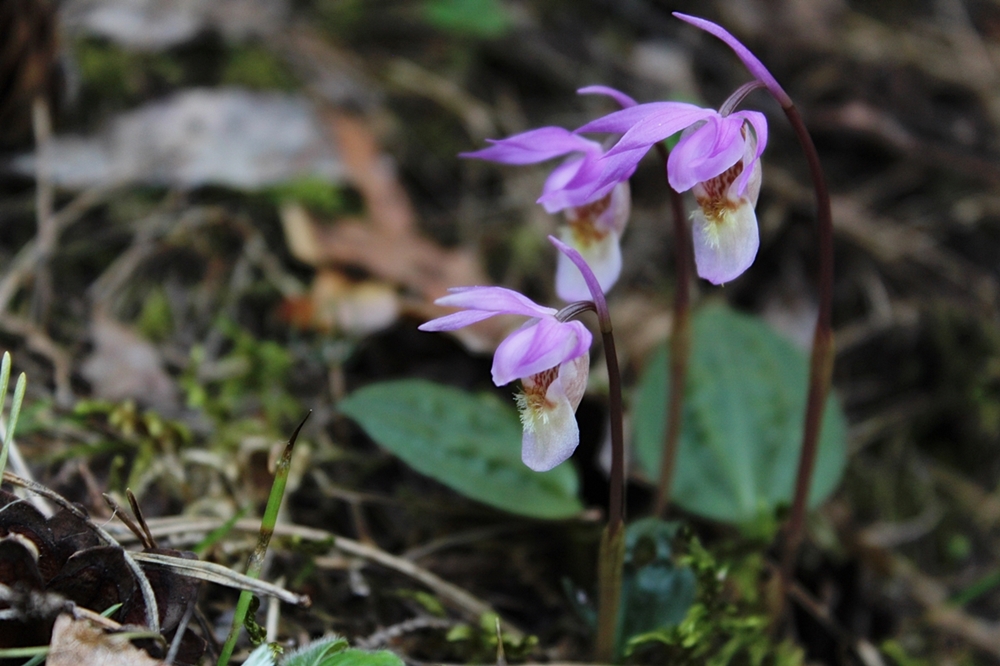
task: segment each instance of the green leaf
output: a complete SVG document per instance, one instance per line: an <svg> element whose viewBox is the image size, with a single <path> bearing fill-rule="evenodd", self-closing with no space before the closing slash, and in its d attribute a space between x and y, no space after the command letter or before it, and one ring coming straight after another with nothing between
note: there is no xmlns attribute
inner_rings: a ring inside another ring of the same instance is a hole
<svg viewBox="0 0 1000 666"><path fill-rule="evenodd" d="M629 525L626 530L625 559L623 570L621 606L616 652L620 657L624 647L632 637L659 629L671 628L682 622L696 597L696 577L690 567L674 565L671 555L671 543L680 524L674 522L667 522L654 518L644 518Z"/></svg>
<svg viewBox="0 0 1000 666"><path fill-rule="evenodd" d="M330 656L323 660L319 666L405 666L403 661L395 654L387 650L382 650L370 652L358 649L348 649Z"/></svg>
<svg viewBox="0 0 1000 666"><path fill-rule="evenodd" d="M281 666L326 666L331 663L331 659L338 654L342 654L349 647L346 639L333 635L327 635L300 647L280 660Z"/></svg>
<svg viewBox="0 0 1000 666"><path fill-rule="evenodd" d="M427 0L424 5L424 16L428 23L439 29L455 34L483 38L493 38L502 36L511 26L512 22L507 10L499 0Z"/></svg>
<svg viewBox="0 0 1000 666"><path fill-rule="evenodd" d="M353 393L340 403L339 409L357 422L374 441L391 451L416 470L473 499L510 512L538 518L555 519L570 517L581 511L582 506L577 498L578 480L573 465L562 465L549 472L539 473L531 471L520 461L521 427L514 409L488 394L473 395L454 388L422 380L401 380L370 385Z"/></svg>
<svg viewBox="0 0 1000 666"><path fill-rule="evenodd" d="M806 355L759 321L721 306L709 306L697 311L692 323L692 346L672 501L694 513L717 520L745 525L765 523L779 505L790 504L800 451L809 365ZM658 473L663 444L667 398L667 350L662 347L653 357L642 378L635 401L634 417L638 460L653 479ZM809 503L814 507L835 489L846 463L846 422L836 399L832 394L826 406Z"/></svg>

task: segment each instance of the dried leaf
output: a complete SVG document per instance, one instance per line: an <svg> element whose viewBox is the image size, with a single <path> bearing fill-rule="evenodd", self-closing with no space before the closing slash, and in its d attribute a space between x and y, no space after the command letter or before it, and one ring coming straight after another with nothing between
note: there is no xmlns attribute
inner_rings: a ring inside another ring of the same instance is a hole
<svg viewBox="0 0 1000 666"><path fill-rule="evenodd" d="M82 364L81 373L91 384L94 396L113 401L131 399L154 408L162 414L175 413L179 408L178 393L174 381L165 370L157 348L128 327L99 312L95 312L92 318L90 330L95 349Z"/></svg>
<svg viewBox="0 0 1000 666"><path fill-rule="evenodd" d="M416 217L408 196L398 179L392 159L382 151L376 138L366 124L359 117L341 112L326 110L323 116L333 135L340 151L348 179L357 187L365 201L370 220L382 236L389 238L402 238L413 235Z"/></svg>
<svg viewBox="0 0 1000 666"><path fill-rule="evenodd" d="M301 206L289 205L282 208L282 220L288 244L293 254L302 261L316 267L344 265L363 268L374 276L398 285L421 298L421 302L409 308L410 314L428 319L443 314L444 310L431 305L432 301L446 294L449 287L460 285L478 285L490 283L475 252L467 249L445 249L420 234L416 227L416 217L405 190L399 182L390 158L381 151L376 138L364 122L357 117L327 108L322 115L336 141L348 179L360 192L365 201L367 217L343 219L334 224L320 224ZM510 322L495 318L455 333L471 349L481 351L493 349L510 332ZM310 296L310 302L295 301L289 304L291 318L312 321L325 301L321 294ZM314 291L326 288L316 283Z"/></svg>
<svg viewBox="0 0 1000 666"><path fill-rule="evenodd" d="M313 328L327 332L336 330L352 336L363 336L389 327L398 319L400 307L395 287L385 282L373 280L353 281L334 269L321 269L317 274L308 297L286 300L284 311L287 318L302 328Z"/></svg>
<svg viewBox="0 0 1000 666"><path fill-rule="evenodd" d="M48 666L79 666L83 664L99 664L103 666L156 666L166 663L152 658L145 652L131 645L126 638L107 633L86 620L74 620L71 616L64 614L58 617L54 625L47 662Z"/></svg>

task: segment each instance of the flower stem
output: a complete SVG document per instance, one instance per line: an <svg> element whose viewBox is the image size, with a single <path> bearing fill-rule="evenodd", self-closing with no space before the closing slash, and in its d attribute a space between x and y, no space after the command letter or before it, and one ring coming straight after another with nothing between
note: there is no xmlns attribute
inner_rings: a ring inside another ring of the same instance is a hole
<svg viewBox="0 0 1000 666"><path fill-rule="evenodd" d="M625 549L625 531L619 522L617 530L610 521L602 533L599 551L598 576L598 606L597 633L595 649L595 662L602 664L613 663L615 655L615 646L619 622L622 578Z"/></svg>
<svg viewBox="0 0 1000 666"><path fill-rule="evenodd" d="M673 327L670 344L669 385L669 396L665 436L655 502L654 515L663 516L669 506L683 413L683 403L690 350L690 263L692 243L691 233L687 223L682 195L668 184L671 200L675 238L676 283L673 313ZM655 145L666 169L669 153L665 145L661 142Z"/></svg>
<svg viewBox="0 0 1000 666"><path fill-rule="evenodd" d="M625 542L624 535L625 483L623 429L623 411L620 374L610 319L604 306L605 315L600 322L609 379L609 410L612 454L611 461L608 523L602 535L599 553L598 584L598 626L595 657L599 663L612 663L618 626Z"/></svg>
<svg viewBox="0 0 1000 666"><path fill-rule="evenodd" d="M613 334L612 324L604 295L595 276L579 252L550 235L549 240L579 268L591 293L602 336L609 380L609 412L612 454L611 460L608 523L602 535L598 566L598 618L595 657L599 663L612 663L618 626L624 552L625 480L623 426L623 408L620 373Z"/></svg>
<svg viewBox="0 0 1000 666"><path fill-rule="evenodd" d="M815 330L810 365L810 376L802 445L791 513L785 532L785 539L781 573L786 586L792 579L798 552L802 539L809 492L815 467L822 419L830 387L834 357L834 346L832 326L833 265L833 227L830 200L817 151L806 127L794 104L789 99L786 104L776 97L788 117L806 157L813 182L817 207L819 251L819 310Z"/></svg>

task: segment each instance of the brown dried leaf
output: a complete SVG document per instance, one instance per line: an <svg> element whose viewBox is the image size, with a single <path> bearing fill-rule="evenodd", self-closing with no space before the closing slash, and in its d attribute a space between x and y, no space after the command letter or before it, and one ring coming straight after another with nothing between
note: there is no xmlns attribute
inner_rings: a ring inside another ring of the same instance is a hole
<svg viewBox="0 0 1000 666"><path fill-rule="evenodd" d="M409 308L411 314L426 318L443 315L445 310L432 305L432 301L446 294L449 287L490 284L476 253L468 249L446 249L420 235L416 227L416 217L406 192L399 182L390 158L381 152L377 140L365 123L357 117L328 108L321 113L336 141L350 180L365 198L367 217L344 219L332 225L317 223L302 206L290 205L282 208L282 220L289 247L297 258L316 267L345 265L363 268L374 276L400 286L419 297L420 302ZM455 333L467 346L475 350L492 350L510 331L510 322L494 318ZM322 294L313 294L308 302L289 303L292 318L312 321L319 304L326 303ZM314 293L326 288L318 281L313 286Z"/></svg>
<svg viewBox="0 0 1000 666"><path fill-rule="evenodd" d="M341 153L348 178L360 192L366 203L369 219L381 235L387 238L403 238L413 235L416 217L406 191L399 182L392 159L381 150L377 140L363 120L356 116L328 109L321 115L327 123Z"/></svg>
<svg viewBox="0 0 1000 666"><path fill-rule="evenodd" d="M363 336L389 327L398 319L400 307L395 287L386 282L373 280L353 281L335 269L321 268L316 275L311 292L307 297L286 300L284 310L286 317L299 326L328 332L336 330L354 336Z"/></svg>
<svg viewBox="0 0 1000 666"><path fill-rule="evenodd" d="M162 414L168 415L176 412L179 408L178 392L173 380L165 371L157 348L133 330L98 311L92 316L90 332L95 348L82 364L81 373L91 384L95 396L113 401L131 399L154 408Z"/></svg>
<svg viewBox="0 0 1000 666"><path fill-rule="evenodd" d="M166 664L163 661L151 658L147 653L131 645L126 638L107 633L86 620L75 620L71 616L64 614L58 617L54 625L47 662L48 666L79 666L83 664L99 664L103 666L154 666Z"/></svg>

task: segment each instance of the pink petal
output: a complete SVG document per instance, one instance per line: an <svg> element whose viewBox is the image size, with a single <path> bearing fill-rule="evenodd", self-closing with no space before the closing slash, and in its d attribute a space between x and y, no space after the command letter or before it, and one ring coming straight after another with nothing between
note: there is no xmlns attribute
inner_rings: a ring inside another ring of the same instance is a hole
<svg viewBox="0 0 1000 666"><path fill-rule="evenodd" d="M745 141L741 134L743 118L729 118L713 117L700 127L684 135L672 151L668 159L668 178L671 186L678 192L685 192L699 182L707 181L723 173L743 157Z"/></svg>
<svg viewBox="0 0 1000 666"><path fill-rule="evenodd" d="M611 192L609 206L595 221L595 225L603 231L614 232L620 237L624 232L631 215L631 189L627 180L619 183Z"/></svg>
<svg viewBox="0 0 1000 666"><path fill-rule="evenodd" d="M607 307L603 291L599 282L593 271L587 262L576 249L564 243L550 234L547 239L576 266L589 290L591 299L594 303L599 317L607 316Z"/></svg>
<svg viewBox="0 0 1000 666"><path fill-rule="evenodd" d="M746 140L747 144L743 160L745 169L736 182L738 195L743 195L749 181L750 176L753 172L766 145L768 134L766 118L761 113L753 111L742 111L732 114L733 116L742 118L753 127L753 136L748 134Z"/></svg>
<svg viewBox="0 0 1000 666"><path fill-rule="evenodd" d="M418 330L429 332L435 332L456 330L471 325L488 318L494 316L499 313L476 310L474 311L463 311L454 313L428 321L418 326Z"/></svg>
<svg viewBox="0 0 1000 666"><path fill-rule="evenodd" d="M713 117L718 117L718 112L712 109L706 109L690 104L675 102L665 102L660 104L665 106L652 110L626 130L622 137L606 154L611 155L626 151L649 147L698 122ZM617 113L626 113L646 107L652 107L656 103L641 105Z"/></svg>
<svg viewBox="0 0 1000 666"><path fill-rule="evenodd" d="M488 140L493 146L472 152L460 153L460 157L486 160L517 165L532 164L577 151L585 152L596 148L600 150L599 145L560 127L543 127L499 140Z"/></svg>
<svg viewBox="0 0 1000 666"><path fill-rule="evenodd" d="M610 97L620 105L623 109L639 105L636 101L628 95L610 87L599 85L594 85L581 88L577 90L577 94L600 94Z"/></svg>
<svg viewBox="0 0 1000 666"><path fill-rule="evenodd" d="M582 188L586 195L581 202L575 205L597 200L611 192L619 183L626 182L636 170L638 163L646 154L648 146L640 149L619 153L615 155L606 155L596 162L601 174L599 178L590 183L588 187Z"/></svg>
<svg viewBox="0 0 1000 666"><path fill-rule="evenodd" d="M557 313L556 309L540 306L525 296L517 292L503 287L487 286L449 288L449 294L436 300L437 305L457 307L475 311L484 311L493 314L513 314L531 317L550 317Z"/></svg>
<svg viewBox="0 0 1000 666"><path fill-rule="evenodd" d="M622 259L618 234L613 232L608 234L602 239L582 246L576 243L575 235L571 228L563 227L560 234L566 244L577 249L593 271L602 291L606 293L613 287L621 273ZM590 290L578 267L565 255L560 253L557 260L556 283L556 294L565 302L592 300Z"/></svg>
<svg viewBox="0 0 1000 666"><path fill-rule="evenodd" d="M498 386L502 386L514 380L536 374L584 354L589 350L593 335L579 321L561 322L552 317L547 317L521 327L508 336L498 347L495 353L492 371L493 381Z"/></svg>
<svg viewBox="0 0 1000 666"><path fill-rule="evenodd" d="M674 12L674 16L699 28L717 37L729 46L736 54L753 76L764 84L781 105L786 108L792 106L792 102L781 86L757 57L730 33L720 26L704 19L680 13Z"/></svg>
<svg viewBox="0 0 1000 666"><path fill-rule="evenodd" d="M599 170L593 166L600 154L595 157L573 157L558 166L551 172L544 185L542 195L538 200L549 213L555 213L570 207L582 205L586 202L591 188L587 187L571 186L577 179L580 170L588 170L599 175ZM587 185L587 179L583 178L583 186Z"/></svg>
<svg viewBox="0 0 1000 666"><path fill-rule="evenodd" d="M659 119L709 111L692 104L679 102L653 102L638 105L615 112L594 120L575 130L576 133L609 133L624 134L638 123L649 118ZM678 129L663 136L662 139L694 122L699 118L695 118L688 122L684 122ZM652 141L645 145L651 145Z"/></svg>

